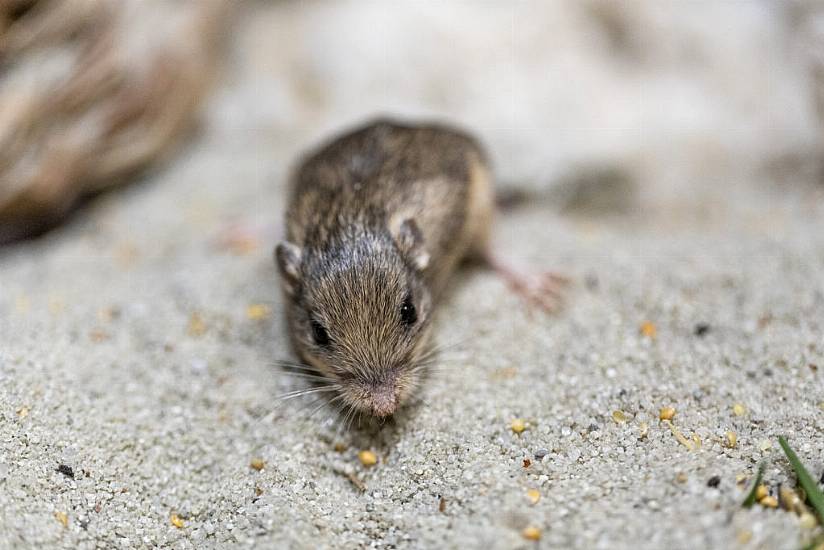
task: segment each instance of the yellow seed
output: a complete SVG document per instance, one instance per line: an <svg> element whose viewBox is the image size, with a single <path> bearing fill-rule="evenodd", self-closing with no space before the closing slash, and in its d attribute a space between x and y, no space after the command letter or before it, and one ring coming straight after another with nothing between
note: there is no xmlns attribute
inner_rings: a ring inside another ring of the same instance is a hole
<svg viewBox="0 0 824 550"><path fill-rule="evenodd" d="M358 453L358 457L361 463L365 466L369 467L374 466L377 462L377 456L372 451L368 450L363 450Z"/></svg>
<svg viewBox="0 0 824 550"><path fill-rule="evenodd" d="M255 470L260 471L265 467L265 463L261 458L255 457L250 462L250 467L254 469Z"/></svg>
<svg viewBox="0 0 824 550"><path fill-rule="evenodd" d="M649 430L649 426L647 422L641 422L639 425L639 438L642 439L646 438L648 434Z"/></svg>
<svg viewBox="0 0 824 550"><path fill-rule="evenodd" d="M620 410L616 410L612 412L612 417L615 422L621 424L625 423L627 420L626 416L624 412Z"/></svg>
<svg viewBox="0 0 824 550"><path fill-rule="evenodd" d="M172 525L179 529L184 527L184 523L183 519L178 516L179 515L173 513L170 517L170 521Z"/></svg>
<svg viewBox="0 0 824 550"><path fill-rule="evenodd" d="M760 501L769 495L769 493L768 489L765 484L760 484L756 489L755 497L757 501Z"/></svg>
<svg viewBox="0 0 824 550"><path fill-rule="evenodd" d="M56 519L64 526L62 527L67 527L68 525L69 520L67 514L61 511L59 511L54 514Z"/></svg>
<svg viewBox="0 0 824 550"><path fill-rule="evenodd" d="M530 489L527 491L527 495L532 504L537 504L539 501L541 497L540 492L536 489Z"/></svg>
<svg viewBox="0 0 824 550"><path fill-rule="evenodd" d="M263 304L252 304L247 307L246 312L247 317L251 320L258 321L266 319L270 316L271 310L267 305Z"/></svg>
<svg viewBox="0 0 824 550"><path fill-rule="evenodd" d="M188 334L191 336L198 337L203 335L206 331L206 324L198 313L193 313L190 317L188 327Z"/></svg>
<svg viewBox="0 0 824 550"><path fill-rule="evenodd" d="M741 473L737 474L736 475L736 484L741 485L745 483L748 478L747 474Z"/></svg>
<svg viewBox="0 0 824 550"><path fill-rule="evenodd" d="M767 496L762 499L758 502L763 506L773 508L778 508L778 501L775 497L771 496Z"/></svg>
<svg viewBox="0 0 824 550"><path fill-rule="evenodd" d="M656 325L649 321L646 321L641 324L640 329L641 334L646 337L653 339L656 337L657 331Z"/></svg>
<svg viewBox="0 0 824 550"><path fill-rule="evenodd" d="M727 447L732 448L736 447L737 443L737 436L735 432L731 431L727 431L725 435L726 435L726 441Z"/></svg>
<svg viewBox="0 0 824 550"><path fill-rule="evenodd" d="M751 540L753 535L751 531L746 530L744 531L740 531L737 535L737 539L740 544L746 544Z"/></svg>
<svg viewBox="0 0 824 550"><path fill-rule="evenodd" d="M517 419L513 419L510 426L512 431L519 434L523 432L527 428L524 420L520 418L515 418Z"/></svg>
<svg viewBox="0 0 824 550"><path fill-rule="evenodd" d="M795 509L798 498L797 494L790 488L785 486L781 486L779 490L780 501L781 507L788 511L792 511Z"/></svg>
<svg viewBox="0 0 824 550"><path fill-rule="evenodd" d="M30 408L26 406L23 406L16 410L18 417L22 419L27 417L30 411Z"/></svg>
<svg viewBox="0 0 824 550"><path fill-rule="evenodd" d="M812 529L816 527L817 521L814 515L808 512L804 512L799 519L799 524L801 528L806 529Z"/></svg>
<svg viewBox="0 0 824 550"><path fill-rule="evenodd" d="M529 526L522 531L522 537L528 540L536 541L540 540L541 536L541 530L538 528L533 526Z"/></svg>
<svg viewBox="0 0 824 550"><path fill-rule="evenodd" d="M823 401L819 403L818 406L820 410L824 411L824 401Z"/></svg>
<svg viewBox="0 0 824 550"><path fill-rule="evenodd" d="M688 476L683 472L679 472L676 476L675 480L679 483L683 484L687 482L688 480Z"/></svg>
<svg viewBox="0 0 824 550"><path fill-rule="evenodd" d="M670 407L665 407L660 409L659 416L659 420L670 420L674 417L676 412L674 408Z"/></svg>
<svg viewBox="0 0 824 550"><path fill-rule="evenodd" d="M744 404L739 403L735 403L733 406L732 411L734 415L738 417L743 416L747 413L747 409Z"/></svg>
<svg viewBox="0 0 824 550"><path fill-rule="evenodd" d="M693 432L692 438L694 445L693 449L700 449L702 446L702 442L698 434L694 433Z"/></svg>

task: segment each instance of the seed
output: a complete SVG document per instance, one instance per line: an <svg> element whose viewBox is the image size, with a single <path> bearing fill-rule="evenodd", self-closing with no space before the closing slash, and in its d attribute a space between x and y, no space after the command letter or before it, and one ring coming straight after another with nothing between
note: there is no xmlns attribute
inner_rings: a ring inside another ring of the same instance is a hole
<svg viewBox="0 0 824 550"><path fill-rule="evenodd" d="M529 489L527 492L527 496L532 503L533 505L538 503L541 497L540 492L536 489Z"/></svg>
<svg viewBox="0 0 824 550"><path fill-rule="evenodd" d="M170 517L170 521L172 525L179 529L184 527L184 523L183 519L178 516L179 515L173 513Z"/></svg>
<svg viewBox="0 0 824 550"><path fill-rule="evenodd" d="M252 304L247 307L246 312L247 317L251 320L256 321L264 320L270 316L271 310L267 305L263 304Z"/></svg>
<svg viewBox="0 0 824 550"><path fill-rule="evenodd" d="M193 313L190 317L188 327L188 333L190 336L197 337L202 336L206 331L206 324L198 313Z"/></svg>
<svg viewBox="0 0 824 550"><path fill-rule="evenodd" d="M751 531L746 530L744 531L740 531L737 535L737 539L740 544L746 544L751 540L753 535Z"/></svg>
<svg viewBox="0 0 824 550"><path fill-rule="evenodd" d="M261 458L255 457L250 462L250 467L255 470L257 471L261 471L265 466L265 462Z"/></svg>
<svg viewBox="0 0 824 550"><path fill-rule="evenodd" d="M804 512L800 517L799 522L800 526L804 529L812 529L816 527L817 523L815 516L808 512Z"/></svg>
<svg viewBox="0 0 824 550"><path fill-rule="evenodd" d="M726 439L727 447L732 448L734 448L737 444L737 436L735 432L731 431L727 431L725 435L726 435Z"/></svg>
<svg viewBox="0 0 824 550"><path fill-rule="evenodd" d="M522 433L526 429L526 425L524 420L520 418L515 418L517 419L513 419L510 426L512 431L518 434Z"/></svg>
<svg viewBox="0 0 824 550"><path fill-rule="evenodd" d="M758 502L763 506L773 508L778 508L778 500L773 496L767 496L762 499Z"/></svg>
<svg viewBox="0 0 824 550"><path fill-rule="evenodd" d="M369 467L374 466L377 462L377 456L372 451L368 450L363 450L358 453L358 457L361 463L365 466Z"/></svg>
<svg viewBox="0 0 824 550"><path fill-rule="evenodd" d="M679 483L683 484L687 482L688 480L688 476L683 472L679 472L676 476L675 480Z"/></svg>
<svg viewBox="0 0 824 550"><path fill-rule="evenodd" d="M56 519L64 526L62 527L67 527L68 525L69 520L67 514L61 511L59 511L54 514Z"/></svg>
<svg viewBox="0 0 824 550"><path fill-rule="evenodd" d="M649 426L647 422L641 422L639 426L639 439L643 439L647 437L649 430Z"/></svg>
<svg viewBox="0 0 824 550"><path fill-rule="evenodd" d="M772 446L772 442L768 439L764 439L759 443L759 447L762 452L767 452Z"/></svg>
<svg viewBox="0 0 824 550"><path fill-rule="evenodd" d="M624 412L620 410L615 410L612 414L612 418L616 423L621 424L625 423L627 420L626 416Z"/></svg>
<svg viewBox="0 0 824 550"><path fill-rule="evenodd" d="M732 410L733 414L738 417L744 416L747 412L747 409L743 404L739 403L735 403Z"/></svg>
<svg viewBox="0 0 824 550"><path fill-rule="evenodd" d="M670 420L674 417L676 412L673 407L665 407L660 409L659 416L659 420Z"/></svg>
<svg viewBox="0 0 824 550"><path fill-rule="evenodd" d="M765 484L760 484L757 488L756 490L755 497L757 501L760 501L769 495L769 493L768 489Z"/></svg>
<svg viewBox="0 0 824 550"><path fill-rule="evenodd" d="M16 412L19 418L23 419L23 418L27 417L30 411L30 408L26 406L23 406L18 409L17 410Z"/></svg>
<svg viewBox="0 0 824 550"><path fill-rule="evenodd" d="M522 537L528 540L536 541L540 540L541 536L541 532L539 528L533 526L529 526L522 531Z"/></svg>
<svg viewBox="0 0 824 550"><path fill-rule="evenodd" d="M653 339L656 337L657 331L656 325L649 321L646 321L641 324L640 329L640 333L644 336Z"/></svg>

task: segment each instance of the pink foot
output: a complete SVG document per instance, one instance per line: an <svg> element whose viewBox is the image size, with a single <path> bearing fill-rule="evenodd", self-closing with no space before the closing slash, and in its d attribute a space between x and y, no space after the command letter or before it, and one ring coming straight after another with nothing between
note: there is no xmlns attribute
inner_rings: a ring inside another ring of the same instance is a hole
<svg viewBox="0 0 824 550"><path fill-rule="evenodd" d="M514 292L527 302L530 307L535 307L549 313L555 313L560 309L563 302L563 292L570 282L569 277L551 271L535 274L522 273L514 269L507 264L491 257L488 261L490 266L507 284Z"/></svg>

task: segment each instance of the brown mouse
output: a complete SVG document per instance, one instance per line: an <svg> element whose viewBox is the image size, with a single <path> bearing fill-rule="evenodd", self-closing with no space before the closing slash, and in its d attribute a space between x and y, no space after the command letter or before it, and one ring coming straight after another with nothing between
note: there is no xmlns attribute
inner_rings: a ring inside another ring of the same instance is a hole
<svg viewBox="0 0 824 550"><path fill-rule="evenodd" d="M286 213L286 240L276 246L275 257L281 276L291 339L298 355L336 391L345 408L380 417L390 416L416 391L424 372L423 359L430 349L431 319L445 284L461 261L472 257L489 262L487 252L494 207L494 197L489 166L481 146L469 134L438 124L407 125L382 118L338 137L307 156L293 174ZM511 283L521 291L524 280L504 270Z"/></svg>

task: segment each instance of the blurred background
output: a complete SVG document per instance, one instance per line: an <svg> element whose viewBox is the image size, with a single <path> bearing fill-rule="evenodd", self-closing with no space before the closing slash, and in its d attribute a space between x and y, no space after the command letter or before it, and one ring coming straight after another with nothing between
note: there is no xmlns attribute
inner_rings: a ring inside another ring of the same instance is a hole
<svg viewBox="0 0 824 550"><path fill-rule="evenodd" d="M402 1L383 2L366 0L269 2L179 1L2 0L0 11L0 237L7 241L36 233L59 222L82 198L133 179L142 170L174 159L182 143L219 143L246 153L250 168L270 174L265 185L281 186L282 167L300 150L341 129L378 114L446 119L476 132L488 146L501 185L550 193L548 203L558 208L653 209L674 201L705 209L726 198L725 187L822 180L822 97L824 93L824 8L813 0L667 1L622 0ZM240 177L226 185L264 185Z"/></svg>

